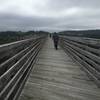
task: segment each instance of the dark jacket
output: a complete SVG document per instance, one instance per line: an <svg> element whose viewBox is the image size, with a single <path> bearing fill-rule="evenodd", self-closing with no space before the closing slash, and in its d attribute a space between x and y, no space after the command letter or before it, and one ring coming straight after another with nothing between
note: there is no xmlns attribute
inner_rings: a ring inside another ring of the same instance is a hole
<svg viewBox="0 0 100 100"><path fill-rule="evenodd" d="M58 42L59 40L59 36L56 34L54 34L53 37L54 42Z"/></svg>

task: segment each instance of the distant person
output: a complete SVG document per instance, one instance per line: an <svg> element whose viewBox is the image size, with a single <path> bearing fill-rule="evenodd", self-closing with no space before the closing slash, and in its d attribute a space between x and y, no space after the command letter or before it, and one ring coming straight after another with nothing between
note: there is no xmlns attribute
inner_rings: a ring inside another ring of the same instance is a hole
<svg viewBox="0 0 100 100"><path fill-rule="evenodd" d="M50 34L50 39L51 37L51 32Z"/></svg>
<svg viewBox="0 0 100 100"><path fill-rule="evenodd" d="M53 36L54 46L57 51L58 47L59 37L57 33L54 33Z"/></svg>

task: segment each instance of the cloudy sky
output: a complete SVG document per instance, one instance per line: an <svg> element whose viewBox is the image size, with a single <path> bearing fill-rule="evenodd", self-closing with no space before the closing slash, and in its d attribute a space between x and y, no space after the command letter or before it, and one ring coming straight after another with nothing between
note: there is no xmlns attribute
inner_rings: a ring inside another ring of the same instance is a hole
<svg viewBox="0 0 100 100"><path fill-rule="evenodd" d="M100 0L0 0L0 31L13 30L19 30L23 31L32 30L38 30L55 31L69 30L88 29L100 29Z"/></svg>

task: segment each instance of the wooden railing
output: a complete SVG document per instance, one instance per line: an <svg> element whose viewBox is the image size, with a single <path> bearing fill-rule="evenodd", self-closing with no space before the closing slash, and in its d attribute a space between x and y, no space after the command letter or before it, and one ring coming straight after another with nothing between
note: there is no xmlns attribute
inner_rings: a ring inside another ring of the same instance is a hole
<svg viewBox="0 0 100 100"><path fill-rule="evenodd" d="M82 65L82 67L86 72L93 81L94 79L94 81L100 88L100 51L99 46L100 40L94 39L84 38L78 37L74 37L60 36L60 41L59 43L61 47L65 50L65 52L69 53L72 58L80 64Z"/></svg>
<svg viewBox="0 0 100 100"><path fill-rule="evenodd" d="M0 46L0 58L2 62L1 61L0 68L0 100L17 100L25 83L30 72L33 67L34 62L35 64L36 58L45 40L46 36L40 36L42 37L38 37L34 39L34 38L24 40L16 42L3 45Z"/></svg>

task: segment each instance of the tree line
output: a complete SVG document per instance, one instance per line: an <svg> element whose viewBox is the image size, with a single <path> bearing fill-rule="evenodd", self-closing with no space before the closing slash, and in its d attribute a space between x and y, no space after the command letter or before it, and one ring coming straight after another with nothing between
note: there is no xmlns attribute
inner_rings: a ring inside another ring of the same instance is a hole
<svg viewBox="0 0 100 100"><path fill-rule="evenodd" d="M71 36L81 37L94 38L100 39L100 30L81 30L79 31L65 31L59 32L60 35Z"/></svg>
<svg viewBox="0 0 100 100"><path fill-rule="evenodd" d="M6 31L4 32L0 32L0 44L3 44L12 42L21 40L33 37L37 36L41 34L45 34L48 32L40 31L30 31L26 32L16 31Z"/></svg>

